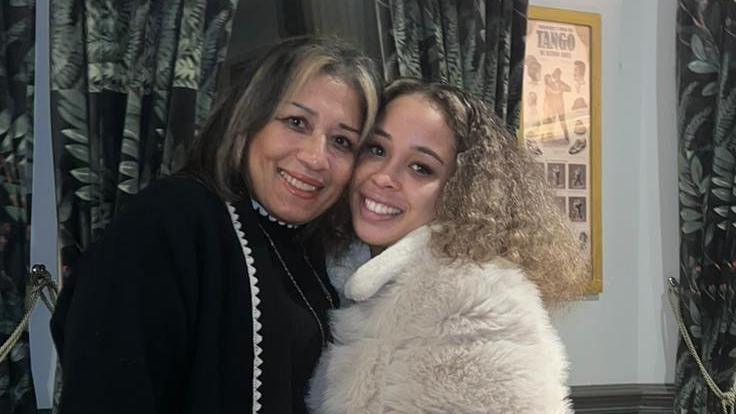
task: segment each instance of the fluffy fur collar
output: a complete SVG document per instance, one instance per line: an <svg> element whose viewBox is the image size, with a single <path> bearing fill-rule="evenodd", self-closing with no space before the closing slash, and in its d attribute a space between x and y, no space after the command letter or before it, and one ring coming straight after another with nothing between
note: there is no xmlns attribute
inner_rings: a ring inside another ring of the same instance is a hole
<svg viewBox="0 0 736 414"><path fill-rule="evenodd" d="M416 229L403 238L363 265L353 274L347 278L343 290L344 295L349 299L358 302L366 300L374 295L386 284L401 275L407 274L403 271L414 261L414 252L427 248L431 234L431 229L427 226L423 226Z"/></svg>

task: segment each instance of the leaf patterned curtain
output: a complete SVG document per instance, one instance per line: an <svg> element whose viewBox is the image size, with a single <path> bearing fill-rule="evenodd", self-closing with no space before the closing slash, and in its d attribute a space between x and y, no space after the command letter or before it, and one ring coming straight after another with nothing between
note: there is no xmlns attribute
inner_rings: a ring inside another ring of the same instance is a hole
<svg viewBox="0 0 736 414"><path fill-rule="evenodd" d="M445 82L471 91L490 105L511 130L515 130L519 124L528 0L400 0L376 1L385 77L388 81L401 76L413 77Z"/></svg>
<svg viewBox="0 0 736 414"><path fill-rule="evenodd" d="M56 173L60 246L63 276L67 275L77 256L99 237L128 198L158 178L174 172L183 160L185 144L206 119L215 94L218 71L226 55L232 20L238 0L117 0L111 1L51 0L51 37L52 127Z"/></svg>
<svg viewBox="0 0 736 414"><path fill-rule="evenodd" d="M34 51L35 25L35 0L21 0L0 2L0 344L6 341L23 316L30 254L30 197L32 180ZM25 332L6 360L0 363L0 414L36 413L36 401L31 374L28 334Z"/></svg>
<svg viewBox="0 0 736 414"><path fill-rule="evenodd" d="M736 162L736 2L721 0L679 0L677 40L679 163L680 257L680 305L686 326L707 369L724 392L730 389L736 366L736 193L735 180ZM721 403L708 389L693 359L682 342L678 350L675 379L677 388L675 413L722 413Z"/></svg>

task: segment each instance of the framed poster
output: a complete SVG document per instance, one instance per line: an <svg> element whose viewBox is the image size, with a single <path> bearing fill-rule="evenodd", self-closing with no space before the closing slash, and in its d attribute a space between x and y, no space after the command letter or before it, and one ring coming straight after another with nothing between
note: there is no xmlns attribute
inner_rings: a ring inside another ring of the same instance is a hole
<svg viewBox="0 0 736 414"><path fill-rule="evenodd" d="M600 15L596 14L529 6L523 84L521 140L544 170L544 175L552 188L560 208L569 217L580 242L581 247L590 258L592 267L588 292L594 294L602 291L600 152Z"/></svg>

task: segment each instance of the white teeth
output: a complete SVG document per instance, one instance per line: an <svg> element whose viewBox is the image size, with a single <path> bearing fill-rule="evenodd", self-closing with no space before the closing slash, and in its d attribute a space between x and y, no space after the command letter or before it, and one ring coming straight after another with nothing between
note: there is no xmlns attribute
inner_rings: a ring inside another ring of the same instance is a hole
<svg viewBox="0 0 736 414"><path fill-rule="evenodd" d="M394 208L367 198L365 198L365 205L368 210L374 213L384 215L395 215L401 213L401 209Z"/></svg>
<svg viewBox="0 0 736 414"><path fill-rule="evenodd" d="M302 191L317 191L318 187L304 182L295 178L283 171L279 171L279 174L291 185Z"/></svg>

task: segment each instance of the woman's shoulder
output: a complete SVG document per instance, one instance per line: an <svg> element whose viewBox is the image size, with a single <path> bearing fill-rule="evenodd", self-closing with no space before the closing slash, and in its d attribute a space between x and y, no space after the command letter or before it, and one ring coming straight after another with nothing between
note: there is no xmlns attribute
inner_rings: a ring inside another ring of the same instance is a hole
<svg viewBox="0 0 736 414"><path fill-rule="evenodd" d="M159 214L164 218L185 217L210 211L225 210L225 205L219 196L196 178L189 176L170 176L159 180L147 187L127 202L120 211L122 215L138 215L142 214L151 215Z"/></svg>
<svg viewBox="0 0 736 414"><path fill-rule="evenodd" d="M144 235L173 235L177 237L187 234L200 233L200 229L209 228L215 230L230 223L229 213L225 204L218 195L192 177L186 177L177 176L163 178L152 184L125 202L118 212L110 228L105 233L105 238L113 237L121 237L133 232L140 237Z"/></svg>
<svg viewBox="0 0 736 414"><path fill-rule="evenodd" d="M214 202L221 202L219 196L198 179L192 176L176 175L178 176L171 176L160 179L150 185L143 190L131 201L131 206L135 203L141 204L146 203L150 203L158 205L179 205L179 206L203 204L208 205Z"/></svg>
<svg viewBox="0 0 736 414"><path fill-rule="evenodd" d="M467 260L453 260L438 256L432 252L433 260L429 261L425 260L426 266L435 266L441 275L439 277L445 278L449 275L454 275L455 277L450 278L454 284L461 285L467 284L472 285L477 285L489 287L512 286L517 286L528 287L532 284L525 275L524 271L513 263L501 258L495 258L488 261L479 263Z"/></svg>
<svg viewBox="0 0 736 414"><path fill-rule="evenodd" d="M439 267L433 289L437 290L435 294L443 296L449 303L452 308L476 307L490 311L497 309L516 310L523 313L543 317L546 313L538 288L526 275L523 270L514 264L503 259L495 259L484 263L463 262L451 263L445 263Z"/></svg>

